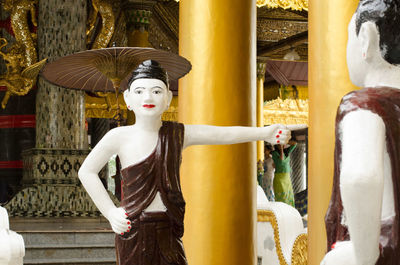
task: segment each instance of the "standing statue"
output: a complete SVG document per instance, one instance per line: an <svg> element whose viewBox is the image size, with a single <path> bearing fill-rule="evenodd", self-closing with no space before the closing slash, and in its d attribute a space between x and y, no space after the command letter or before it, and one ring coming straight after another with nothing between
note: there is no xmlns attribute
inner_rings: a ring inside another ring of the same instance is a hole
<svg viewBox="0 0 400 265"><path fill-rule="evenodd" d="M190 145L219 144L232 144L260 140L264 140L274 144L279 143L286 143L290 137L290 132L286 126L276 125L261 128L243 127L222 127L202 125L186 125L179 123L161 121L161 114L167 110L172 98L172 93L168 88L168 74L156 61L148 60L139 65L130 78L127 90L124 91L124 99L129 110L135 111L136 122L134 125L115 128L108 132L99 143L95 146L82 165L78 173L80 180L100 211L109 221L114 232L118 234L116 238L117 258L120 265L165 265L170 264L183 265L187 263L181 239L183 232L183 223L185 208L185 202L181 192L179 172L182 150ZM113 154L119 155L122 168L122 194L121 207L117 208L111 200L97 174Z"/></svg>
<svg viewBox="0 0 400 265"><path fill-rule="evenodd" d="M347 265L400 264L400 219L400 116L400 0L361 0L348 28L347 61L350 77L353 83L364 88L345 95L337 111L336 126L335 169L333 192L326 218L326 225L329 251L321 264Z"/></svg>

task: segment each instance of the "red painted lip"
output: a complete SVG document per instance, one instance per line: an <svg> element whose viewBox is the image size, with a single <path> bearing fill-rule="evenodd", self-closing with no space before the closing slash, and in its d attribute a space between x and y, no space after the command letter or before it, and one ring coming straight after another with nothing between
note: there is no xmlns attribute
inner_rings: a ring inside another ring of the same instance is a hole
<svg viewBox="0 0 400 265"><path fill-rule="evenodd" d="M156 106L152 104L144 104L143 107L146 108L153 108Z"/></svg>

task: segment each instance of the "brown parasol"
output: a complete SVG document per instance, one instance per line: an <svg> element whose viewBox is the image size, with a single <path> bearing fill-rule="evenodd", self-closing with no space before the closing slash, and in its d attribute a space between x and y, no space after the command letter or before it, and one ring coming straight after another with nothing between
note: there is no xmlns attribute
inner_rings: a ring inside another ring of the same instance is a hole
<svg viewBox="0 0 400 265"><path fill-rule="evenodd" d="M102 49L90 50L77 53L60 58L46 65L41 74L45 78L50 82L59 86L92 92L115 92L118 105L118 93L122 90L126 89L130 73L143 61L151 59L159 62L167 72L170 80L176 80L188 73L191 69L191 65L189 61L178 55L168 52L151 48L133 47L114 47Z"/></svg>

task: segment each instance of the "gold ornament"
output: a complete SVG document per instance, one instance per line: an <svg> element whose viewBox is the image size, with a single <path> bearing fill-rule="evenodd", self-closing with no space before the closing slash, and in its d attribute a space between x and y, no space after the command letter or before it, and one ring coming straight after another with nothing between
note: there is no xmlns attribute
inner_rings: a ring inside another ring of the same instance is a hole
<svg viewBox="0 0 400 265"><path fill-rule="evenodd" d="M98 14L100 14L101 18L102 24L100 32L97 36L92 46L92 49L98 49L107 47L113 35L115 28L115 16L113 12L113 0L92 0L92 4L93 8L90 12L89 16L87 29L86 34L89 37L86 39L91 40L90 36L93 31Z"/></svg>
<svg viewBox="0 0 400 265"><path fill-rule="evenodd" d="M14 95L21 96L26 95L34 85L40 70L46 62L46 58L39 62L37 62L37 54L35 46L36 34L29 32L28 15L30 14L31 21L34 26L37 26L35 5L37 5L37 0L5 0L3 3L3 8L10 13L11 24L15 37L16 41L8 51L4 52L0 51L0 54L6 63L7 73L0 76L0 85L8 87L6 93L2 101L1 105L3 109L5 108L10 96ZM0 50L8 44L6 39L2 38L0 40Z"/></svg>
<svg viewBox="0 0 400 265"><path fill-rule="evenodd" d="M306 265L307 263L307 234L300 234L296 239L293 246L292 251L291 264L294 265Z"/></svg>
<svg viewBox="0 0 400 265"><path fill-rule="evenodd" d="M287 99L283 100L279 97L278 99L266 102L264 105L264 124L266 125L279 123L280 124L308 124L308 100L294 99Z"/></svg>
<svg viewBox="0 0 400 265"><path fill-rule="evenodd" d="M36 34L30 32L28 22L28 16L30 12L31 23L35 26L37 26L36 14L36 10L35 6L39 2L36 0L5 0L3 4L3 8L10 13L11 24L15 37L17 43L22 43L25 47L24 53L25 61L25 67L32 65L37 62L37 55L35 46L34 41L36 38Z"/></svg>
<svg viewBox="0 0 400 265"><path fill-rule="evenodd" d="M280 265L290 265L286 261L283 254L280 239L278 224L277 219L273 211L267 210L257 210L257 222L269 222L273 228L274 234L274 238L276 250ZM302 233L298 236L295 241L292 249L291 258L291 265L307 265L307 234Z"/></svg>
<svg viewBox="0 0 400 265"><path fill-rule="evenodd" d="M13 95L22 96L27 94L32 88L36 82L37 77L41 69L45 64L47 59L43 59L42 61L30 65L23 69L26 64L26 57L23 56L25 49L24 45L19 42L17 42L5 53L0 50L0 54L3 58L6 63L7 70L6 74L0 76L0 86L6 86L7 90L3 99L1 103L2 108L5 108L9 99ZM4 47L8 44L7 40L3 38L0 38L0 49Z"/></svg>
<svg viewBox="0 0 400 265"><path fill-rule="evenodd" d="M279 7L285 9L289 9L301 11L302 10L308 11L308 0L257 0L257 4L256 2L257 7L261 7L266 6L269 8L277 8Z"/></svg>

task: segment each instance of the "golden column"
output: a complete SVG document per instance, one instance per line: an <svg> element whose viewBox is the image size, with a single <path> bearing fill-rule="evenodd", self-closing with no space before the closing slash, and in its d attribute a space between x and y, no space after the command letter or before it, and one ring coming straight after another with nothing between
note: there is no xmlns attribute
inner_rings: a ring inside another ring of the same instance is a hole
<svg viewBox="0 0 400 265"><path fill-rule="evenodd" d="M266 63L257 59L257 103L256 107L257 119L257 127L264 127L264 86L266 67ZM264 171L263 167L264 155L264 141L257 141L257 173L259 184L261 185L261 181Z"/></svg>
<svg viewBox="0 0 400 265"><path fill-rule="evenodd" d="M256 120L256 2L237 0L180 0L179 47L180 53L191 61L193 68L190 74L181 80L179 87L179 120L187 124L204 124L228 126L241 125L246 126L256 126ZM252 265L256 263L255 246L256 203L255 199L256 181L256 151L254 143L223 146L193 146L184 151L181 175L184 194L187 203L184 243L189 265Z"/></svg>
<svg viewBox="0 0 400 265"><path fill-rule="evenodd" d="M351 90L356 89L350 82L347 70L346 59L347 26L359 2L355 0L314 0L310 3L309 12L309 89L310 109L309 148L309 216L308 225L309 229L308 264L313 265L319 264L326 251L326 236L324 219L331 195L333 175L334 133L336 110L342 97Z"/></svg>

